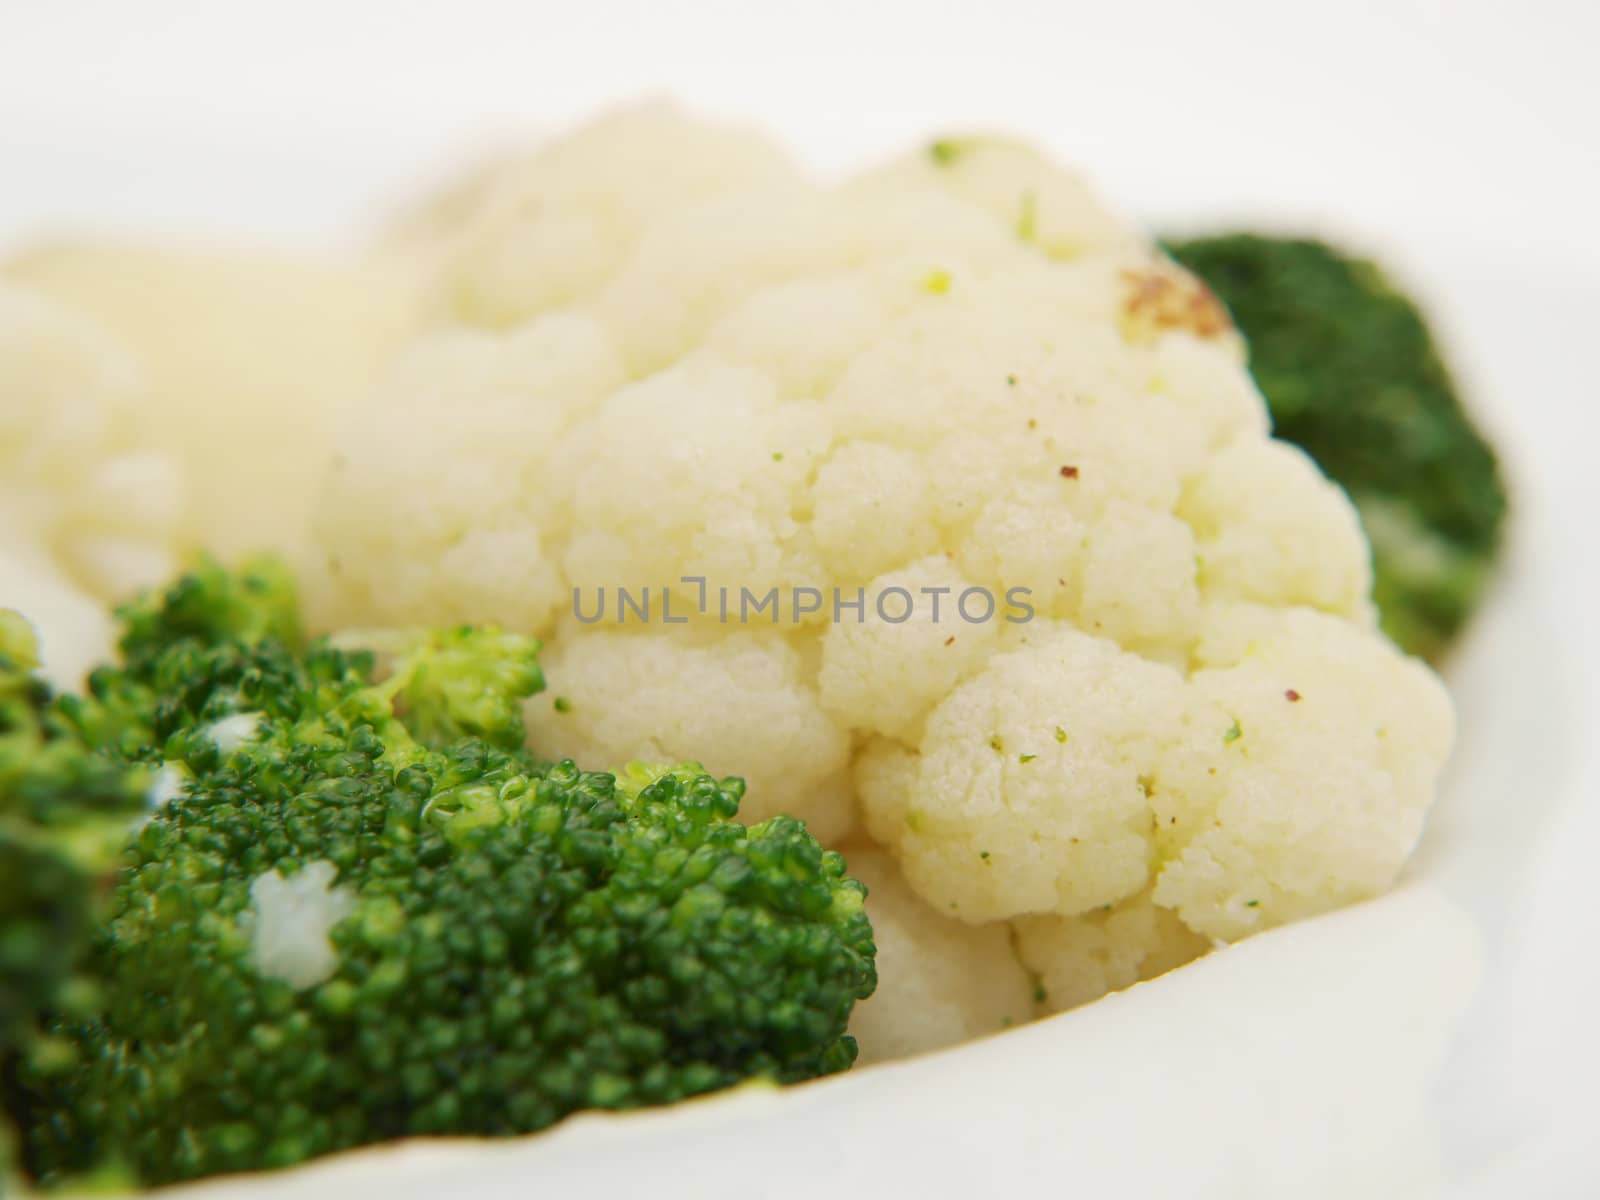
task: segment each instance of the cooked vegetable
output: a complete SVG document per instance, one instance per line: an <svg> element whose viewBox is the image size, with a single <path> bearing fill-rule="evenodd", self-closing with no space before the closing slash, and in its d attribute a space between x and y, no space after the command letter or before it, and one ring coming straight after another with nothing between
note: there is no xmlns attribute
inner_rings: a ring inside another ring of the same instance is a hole
<svg viewBox="0 0 1600 1200"><path fill-rule="evenodd" d="M1471 421L1420 310L1373 264L1314 240L1230 234L1174 242L1169 251L1215 289L1248 340L1252 371L1269 405L1276 435L1301 446L1351 495L1373 548L1375 597L1385 631L1407 651L1436 660L1446 651L1476 607L1496 562L1508 500L1493 450Z"/></svg>
<svg viewBox="0 0 1600 1200"><path fill-rule="evenodd" d="M1008 930L1000 924L976 925L945 919L907 886L891 856L878 849L854 845L847 850L851 871L870 889L867 903L877 950L878 987L872 996L855 1007L849 1028L860 1044L862 1064L893 1060L967 1039L975 1032L988 1032L1023 1024L1035 1015L1034 980L1017 958Z"/></svg>
<svg viewBox="0 0 1600 1200"><path fill-rule="evenodd" d="M47 573L63 576L74 585L103 599L126 594L170 576L184 521L182 474L176 455L148 427L149 396L140 362L103 328L82 313L0 278L0 559L37 547ZM71 648L53 645L45 638L53 672ZM0 602L15 607L17 586L8 581Z"/></svg>
<svg viewBox="0 0 1600 1200"><path fill-rule="evenodd" d="M524 748L520 701L543 687L534 640L488 628L455 628L390 640L388 673L379 678L373 656L300 640L292 590L281 569L256 563L235 574L210 565L124 613L123 664L95 672L87 698L57 701L57 710L90 740L154 775L148 819L137 832L89 960L100 994L90 1010L61 1010L52 1037L70 1051L20 1071L30 1166L48 1182L114 1159L147 1184L288 1164L338 1149L410 1134L506 1134L537 1130L582 1107L621 1109L668 1102L757 1076L787 1083L848 1067L857 1049L845 1030L853 1003L872 991L874 950L860 883L795 820L780 816L747 829L734 820L744 785L689 764L627 767L619 776L536 762Z"/></svg>
<svg viewBox="0 0 1600 1200"><path fill-rule="evenodd" d="M12 1133L5 1127L19 1071L70 1063L73 1047L40 1027L41 1013L78 1016L92 1012L98 997L92 977L83 970L104 887L114 870L130 824L143 805L148 779L145 773L91 751L36 673L37 649L32 630L17 613L0 608L0 1189L4 1188Z"/></svg>
<svg viewBox="0 0 1600 1200"><path fill-rule="evenodd" d="M23 292L92 322L118 345L118 358L136 368L139 396L136 431L141 444L173 474L141 492L124 485L117 497L126 508L111 519L123 525L155 503L167 503L187 542L230 556L272 545L286 549L302 534L327 457L338 412L370 385L379 365L408 331L416 306L409 267L387 258L241 247L224 251L156 238L95 237L32 243L0 263L0 276ZM124 554L97 553L87 582L102 599L116 599L171 577L174 562L140 568ZM73 382L57 362L39 374L59 398ZM90 518L99 514L91 491L82 496Z"/></svg>

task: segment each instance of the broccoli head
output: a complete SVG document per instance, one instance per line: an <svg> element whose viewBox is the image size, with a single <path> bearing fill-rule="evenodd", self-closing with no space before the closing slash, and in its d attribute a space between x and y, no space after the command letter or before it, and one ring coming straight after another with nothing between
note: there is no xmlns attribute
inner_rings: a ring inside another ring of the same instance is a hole
<svg viewBox="0 0 1600 1200"><path fill-rule="evenodd" d="M1249 345L1252 370L1271 410L1277 436L1300 445L1352 496L1373 548L1376 599L1385 631L1405 650L1437 661L1477 606L1496 560L1508 501L1494 452L1472 423L1420 311L1373 265L1317 241L1234 234L1174 242L1167 249L1208 284L1227 305Z"/></svg>
<svg viewBox="0 0 1600 1200"><path fill-rule="evenodd" d="M95 896L116 867L132 821L143 806L149 774L96 752L63 716L47 685L36 676L36 643L31 628L17 613L0 609L0 1058L33 1036L40 1012L61 1006L91 929Z"/></svg>
<svg viewBox="0 0 1600 1200"><path fill-rule="evenodd" d="M302 637L294 578L282 562L269 556L248 560L232 571L213 559L203 560L166 590L148 593L117 609L125 630L118 647L129 669L137 671L164 654L174 644L185 641L209 644L236 642L250 647L270 638L284 645L298 645Z"/></svg>
<svg viewBox="0 0 1600 1200"><path fill-rule="evenodd" d="M15 612L0 609L0 1113L15 1109L19 1073L70 1060L72 1045L47 1035L42 1027L47 1014L80 1016L93 1012L98 996L83 966L104 894L148 785L147 773L94 752L63 717L47 686L36 676L37 648L32 628ZM10 1135L0 1114L0 1189L7 1173Z"/></svg>
<svg viewBox="0 0 1600 1200"><path fill-rule="evenodd" d="M744 786L687 764L598 773L537 761L523 746L519 702L542 686L534 641L492 629L456 629L406 637L381 674L372 655L284 639L289 627L182 620L154 607L124 665L95 673L86 711L151 699L138 720L106 719L119 753L159 769L158 805L135 836L92 956L101 998L92 1016L64 1016L56 1032L75 1049L51 1070L33 1070L29 1165L47 1181L111 1160L125 1162L145 1184L292 1164L322 1153L412 1134L511 1134L538 1130L581 1108L623 1109L667 1102L757 1077L794 1082L848 1067L856 1051L845 1031L852 1005L876 984L863 887L797 821L780 816L748 829L734 820ZM189 579L167 596L205 613L208 586ZM148 729L149 744L128 749L127 729Z"/></svg>

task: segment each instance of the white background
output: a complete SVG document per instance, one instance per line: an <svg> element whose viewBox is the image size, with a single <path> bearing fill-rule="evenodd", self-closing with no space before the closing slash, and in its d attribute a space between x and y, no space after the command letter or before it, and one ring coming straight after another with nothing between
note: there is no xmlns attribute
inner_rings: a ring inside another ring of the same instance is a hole
<svg viewBox="0 0 1600 1200"><path fill-rule="evenodd" d="M0 7L0 233L63 220L233 232L329 232L358 219L393 182L414 177L425 162L488 130L566 124L606 102L655 90L772 128L820 166L849 165L945 126L996 126L1027 135L1089 168L1113 197L1151 215L1263 212L1282 217L1340 216L1356 227L1399 228L1600 256L1593 218L1600 189L1600 7L1582 0L1365 0L1323 3L1269 0L1047 2L920 0L524 3L288 0L248 5L187 0L6 0Z"/></svg>
<svg viewBox="0 0 1600 1200"><path fill-rule="evenodd" d="M352 237L392 194L485 137L563 125L608 102L654 91L769 127L821 170L839 170L946 128L996 127L1026 135L1086 168L1114 199L1167 228L1237 219L1328 230L1384 251L1431 301L1489 425L1504 445L1520 503L1507 582L1452 671L1463 733L1452 775L1407 889L1368 910L1264 938L1135 993L950 1058L825 1085L784 1112L785 1131L852 1113L862 1137L834 1147L861 1180L915 1177L930 1195L982 1181L1061 1185L1171 1183L1202 1195L1600 1195L1600 1165L1589 1147L1600 1068L1593 1018L1600 933L1590 848L1600 844L1594 534L1600 320L1600 5L1581 2L1191 0L1171 3L570 3L104 3L0 0L0 249L46 229L114 229L284 240ZM605 1152L606 1171L675 1168L645 1137ZM581 1135L557 1134L544 1166L554 1180ZM730 1135L761 1146L759 1112Z"/></svg>

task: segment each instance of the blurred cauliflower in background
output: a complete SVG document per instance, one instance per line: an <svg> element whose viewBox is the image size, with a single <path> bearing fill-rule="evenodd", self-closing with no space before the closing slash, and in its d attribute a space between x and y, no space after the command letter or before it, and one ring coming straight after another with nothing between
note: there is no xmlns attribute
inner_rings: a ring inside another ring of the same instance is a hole
<svg viewBox="0 0 1600 1200"><path fill-rule="evenodd" d="M1086 1001L1254 932L1381 891L1417 840L1453 728L1441 684L1376 632L1368 548L1350 503L1300 450L1274 440L1227 313L1200 283L1100 206L1078 180L1011 142L950 138L838 186L818 186L752 135L650 107L611 114L537 152L481 172L416 215L391 241L426 267L430 325L347 417L312 526L313 615L321 625L493 620L545 638L554 696L532 702L531 737L540 750L592 760L695 757L751 780L752 818L789 811L835 844L877 844L858 855L885 946L881 993L857 1017L867 1058L916 1051ZM1034 620L964 620L955 602L972 587L995 597L1026 588ZM719 587L780 595L781 619L720 620ZM616 589L657 593L651 621L616 622ZM898 586L913 598L907 620L884 619L870 598ZM601 589L612 598L603 623L576 619L574 589L591 608ZM794 588L822 593L822 609L790 618ZM835 621L831 596L869 597Z"/></svg>
<svg viewBox="0 0 1600 1200"><path fill-rule="evenodd" d="M178 464L147 425L148 397L139 364L103 327L31 290L3 285L0 290L0 489L7 541L30 538L48 548L79 585L101 596L154 582L172 569L170 549L183 514Z"/></svg>
<svg viewBox="0 0 1600 1200"><path fill-rule="evenodd" d="M398 260L196 248L129 241L65 241L28 248L0 267L0 276L91 319L115 338L121 349L119 370L140 380L143 395L120 405L125 421L136 411L140 445L161 448L161 471L148 459L118 460L99 489L117 488L112 508L138 513L158 505L176 543L230 555L299 542L327 464L336 417L366 392L381 362L395 347L415 320L416 302L411 266ZM136 584L166 579L174 564L126 563L119 558L98 594L120 597ZM88 490L89 502L108 506Z"/></svg>
<svg viewBox="0 0 1600 1200"><path fill-rule="evenodd" d="M0 604L22 606L37 614L49 678L63 687L81 682L82 672L109 649L112 632L103 601L153 582L171 572L184 514L181 470L175 458L147 426L149 397L138 362L102 326L34 291L0 282Z"/></svg>
<svg viewBox="0 0 1600 1200"><path fill-rule="evenodd" d="M385 238L385 251L415 254L438 264L428 293L432 308L442 316L500 329L516 325L529 316L583 300L626 262L647 230L669 216L694 209L723 195L766 185L780 190L801 184L800 174L782 151L752 131L696 121L667 104L617 110L523 155L502 155L467 172L401 216Z"/></svg>

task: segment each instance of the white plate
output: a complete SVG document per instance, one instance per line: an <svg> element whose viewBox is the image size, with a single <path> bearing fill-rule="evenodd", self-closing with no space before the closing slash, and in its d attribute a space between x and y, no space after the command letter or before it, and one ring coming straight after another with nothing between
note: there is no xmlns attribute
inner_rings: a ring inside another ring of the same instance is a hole
<svg viewBox="0 0 1600 1200"><path fill-rule="evenodd" d="M322 237L348 224L465 130L560 122L651 86L766 124L824 167L853 162L954 122L1018 129L1083 164L1126 203L1160 221L1198 224L1231 214L1334 231L1381 249L1431 301L1476 401L1505 448L1518 508L1504 583L1449 672L1460 710L1461 742L1424 845L1403 887L1381 901L1261 937L1092 1007L932 1058L775 1093L745 1093L629 1118L583 1117L534 1140L374 1150L272 1177L202 1186L195 1195L519 1196L531 1193L808 1196L863 1192L961 1196L1113 1191L1194 1196L1587 1196L1600 1193L1600 1156L1589 1144L1600 1058L1591 1019L1600 933L1590 863L1600 839L1595 562L1595 345L1600 325L1600 167L1590 129L1600 93L1582 59L1599 35L1595 5L1414 2L1331 7L1255 0L1090 7L986 2L980 24L940 20L937 4L806 5L805 18L756 5L523 5L277 4L252 13L196 3L60 4L7 13L0 39L0 244L48 224Z"/></svg>

